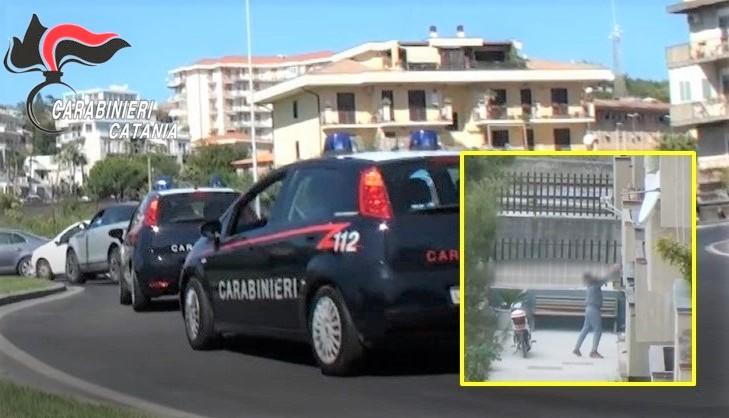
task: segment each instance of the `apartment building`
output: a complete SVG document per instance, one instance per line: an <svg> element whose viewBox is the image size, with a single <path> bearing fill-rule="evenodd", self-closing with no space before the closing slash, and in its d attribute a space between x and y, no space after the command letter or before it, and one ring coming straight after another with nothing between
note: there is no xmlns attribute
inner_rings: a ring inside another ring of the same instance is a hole
<svg viewBox="0 0 729 418"><path fill-rule="evenodd" d="M657 248L658 240L666 238L690 247L693 204L692 193L691 158L680 156L616 157L614 191L616 212L621 214L622 255L623 271L622 285L626 300L626 318L625 337L620 351L625 353L620 364L623 376L632 380L665 380L690 381L693 372L691 347L692 323L691 289L678 268L662 258Z"/></svg>
<svg viewBox="0 0 729 418"><path fill-rule="evenodd" d="M115 124L156 124L156 115L150 119L141 120L113 119L60 119L56 121L56 128L64 130L57 138L58 147L73 142L77 143L86 158L89 171L97 161L104 159L107 155L120 154L128 154L146 152L158 152L174 156L180 160L190 152L190 139L184 131L177 129L176 138L151 138L147 141L139 135L135 138L133 134L128 138L114 138L110 131ZM103 101L107 103L118 101L136 101L141 100L139 94L130 90L125 86L111 86L105 89L93 89L65 94L61 99L65 101ZM83 177L78 172L74 181L80 184Z"/></svg>
<svg viewBox="0 0 729 418"><path fill-rule="evenodd" d="M670 116L673 127L692 129L698 141L699 168L705 172L729 166L729 1L711 0L685 0L667 7L668 12L686 16L689 30L689 42L668 47L666 53L667 64L669 72L671 104Z"/></svg>
<svg viewBox="0 0 729 418"><path fill-rule="evenodd" d="M21 167L18 167L18 163L13 164L12 155L21 151L27 151L31 141L31 133L24 128L24 118L22 112L14 107L8 106L0 106L0 192L9 192L17 182Z"/></svg>
<svg viewBox="0 0 729 418"><path fill-rule="evenodd" d="M169 114L182 128L188 132L193 142L212 136L219 136L235 132L250 135L251 127L255 126L257 139L270 142L272 138L272 124L270 108L263 106L255 106L253 121L251 115L249 82L252 78L254 91L262 90L282 81L290 79L319 68L329 62L333 53L325 51L287 56L252 56L252 74L249 73L247 56L227 56L211 59L201 59L194 64L170 70L167 85L173 91L170 100L172 107Z"/></svg>
<svg viewBox="0 0 729 418"><path fill-rule="evenodd" d="M359 138L367 149L386 149L405 144L410 132L415 129L437 130L444 145L466 147L544 149L580 149L589 124L596 120L591 95L592 87L613 79L613 75L607 68L583 63L564 63L524 58L519 43L513 41L497 42L467 36L460 26L454 37L441 37L433 27L427 40L414 42L400 41L370 42L336 54L327 66L268 88L256 94L256 102L273 104L274 158L277 165L320 155L325 136L334 132L347 132Z"/></svg>
<svg viewBox="0 0 729 418"><path fill-rule="evenodd" d="M602 150L623 149L654 149L659 145L664 135L671 133L673 129L670 125L670 105L653 99L629 98L619 99L594 99L595 117L595 123L591 127L591 132L594 137L594 148Z"/></svg>

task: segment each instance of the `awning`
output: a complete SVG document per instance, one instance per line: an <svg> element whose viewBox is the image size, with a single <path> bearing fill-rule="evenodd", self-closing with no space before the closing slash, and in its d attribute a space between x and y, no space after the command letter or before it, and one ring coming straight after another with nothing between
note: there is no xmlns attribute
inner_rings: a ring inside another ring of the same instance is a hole
<svg viewBox="0 0 729 418"><path fill-rule="evenodd" d="M642 225L651 213L659 200L660 194L659 187L660 189L660 171L656 171L655 173L650 173L645 176L645 188L646 192L638 216L638 224Z"/></svg>
<svg viewBox="0 0 729 418"><path fill-rule="evenodd" d="M438 64L440 61L440 57L438 49L430 47L406 47L407 61L409 63L433 63Z"/></svg>

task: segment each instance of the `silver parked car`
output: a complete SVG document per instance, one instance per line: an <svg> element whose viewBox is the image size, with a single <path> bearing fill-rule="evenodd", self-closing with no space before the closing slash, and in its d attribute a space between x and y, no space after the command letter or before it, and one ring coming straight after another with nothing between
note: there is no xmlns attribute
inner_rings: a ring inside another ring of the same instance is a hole
<svg viewBox="0 0 729 418"><path fill-rule="evenodd" d="M28 277L33 277L35 272L31 260L32 254L35 249L49 241L47 238L37 236L26 232L9 229L0 229L0 274L17 274Z"/></svg>
<svg viewBox="0 0 729 418"><path fill-rule="evenodd" d="M71 237L68 242L65 273L69 282L76 284L82 283L98 274L108 273L112 270L118 270L120 266L112 261L119 261L118 253L120 249L118 240L108 235L109 230L117 228L126 229L139 202L128 202L111 205L101 210L92 218L87 227ZM112 271L110 275L112 279L119 278L118 271Z"/></svg>

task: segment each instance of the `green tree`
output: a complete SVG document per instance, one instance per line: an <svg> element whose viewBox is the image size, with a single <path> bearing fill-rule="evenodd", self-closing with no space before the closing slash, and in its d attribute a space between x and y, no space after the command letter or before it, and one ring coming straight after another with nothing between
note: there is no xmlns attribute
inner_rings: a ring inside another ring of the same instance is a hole
<svg viewBox="0 0 729 418"><path fill-rule="evenodd" d="M687 134L665 134L662 138L658 146L658 150L675 151L695 151L697 146L697 142L694 138Z"/></svg>
<svg viewBox="0 0 729 418"><path fill-rule="evenodd" d="M195 185L204 185L209 183L212 176L217 175L228 185L242 180L237 179L235 169L231 164L234 161L246 158L249 156L248 146L240 144L234 145L209 145L197 147L188 158L186 162L181 176L183 180L193 183Z"/></svg>
<svg viewBox="0 0 729 418"><path fill-rule="evenodd" d="M24 118L24 128L31 132L31 136L34 155L47 155L54 154L58 151L56 147L56 135L46 133L40 130L32 124L26 110L25 102L21 102L16 106L22 111ZM55 101L55 97L38 95L35 99L32 106L34 114L42 126L47 127L51 129L55 129L55 122L52 117L51 111L53 102Z"/></svg>
<svg viewBox="0 0 729 418"><path fill-rule="evenodd" d="M470 381L481 381L487 379L491 362L500 357L501 345L496 333L496 319L488 305L488 294L492 279L488 264L488 255L495 239L498 217L497 197L504 182L503 172L513 161L513 157L466 157L465 166L465 232L465 305L465 371L466 379Z"/></svg>
<svg viewBox="0 0 729 418"><path fill-rule="evenodd" d="M147 183L147 174L146 163L142 163L141 158L131 158L127 156L109 156L106 158L96 163L90 171L87 186L89 191L98 198L105 198L113 196L118 200L122 200L130 197L146 189Z"/></svg>
<svg viewBox="0 0 729 418"><path fill-rule="evenodd" d="M664 102L670 102L669 87L668 80L652 80L637 78L633 78L626 76L625 79L628 96L645 98L649 97Z"/></svg>

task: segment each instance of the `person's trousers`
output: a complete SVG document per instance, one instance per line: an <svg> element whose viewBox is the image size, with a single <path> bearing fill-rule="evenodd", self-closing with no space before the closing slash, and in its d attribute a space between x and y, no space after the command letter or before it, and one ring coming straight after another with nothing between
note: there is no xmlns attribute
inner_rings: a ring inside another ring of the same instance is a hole
<svg viewBox="0 0 729 418"><path fill-rule="evenodd" d="M593 331L593 337L592 352L596 352L599 344L602 332L602 326L601 311L599 307L588 305L585 310L585 318L584 323L579 335L575 348L576 350L580 349L584 340L589 332Z"/></svg>

